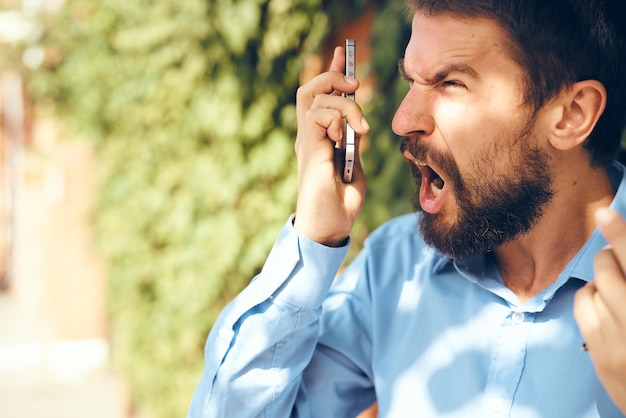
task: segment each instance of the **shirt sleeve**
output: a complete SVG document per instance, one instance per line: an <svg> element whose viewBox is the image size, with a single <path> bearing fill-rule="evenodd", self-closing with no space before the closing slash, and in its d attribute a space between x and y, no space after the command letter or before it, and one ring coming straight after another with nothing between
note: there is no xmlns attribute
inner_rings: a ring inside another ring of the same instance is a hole
<svg viewBox="0 0 626 418"><path fill-rule="evenodd" d="M292 415L304 369L310 362L318 340L321 305L346 254L349 243L339 248L326 247L298 235L292 228L293 215L284 227L261 272L240 295L235 298L220 314L210 333L205 346L205 364L203 374L193 397L188 414L188 418L229 417L288 417Z"/></svg>
<svg viewBox="0 0 626 418"><path fill-rule="evenodd" d="M312 359L304 371L303 378L296 404L299 417L313 417L317 418L336 417L355 417L375 402L376 398L372 359L374 350L372 315L375 310L372 301L368 270L368 251L366 247L334 282L322 306L319 336Z"/></svg>

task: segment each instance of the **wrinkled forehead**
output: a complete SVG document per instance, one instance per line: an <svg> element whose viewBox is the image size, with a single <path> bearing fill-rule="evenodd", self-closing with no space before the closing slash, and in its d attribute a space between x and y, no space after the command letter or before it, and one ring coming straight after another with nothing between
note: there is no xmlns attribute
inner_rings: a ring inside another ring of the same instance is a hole
<svg viewBox="0 0 626 418"><path fill-rule="evenodd" d="M445 13L432 16L417 12L412 19L412 33L407 47L405 56L413 57L421 61L438 60L445 58L466 58L470 60L473 56L477 59L489 57L506 57L511 58L510 40L506 33L495 20L481 17L466 17Z"/></svg>
<svg viewBox="0 0 626 418"><path fill-rule="evenodd" d="M453 57L460 56L468 57L474 55L478 58L484 58L488 55L494 57L499 56L503 59L510 59L523 68L524 59L520 50L504 28L500 24L497 20L489 17L460 15L447 12L431 14L418 10L412 16L412 31L410 40L405 53L405 58L421 51L425 54L431 54L435 53ZM432 57L422 56L415 58L424 59L441 59L442 56Z"/></svg>

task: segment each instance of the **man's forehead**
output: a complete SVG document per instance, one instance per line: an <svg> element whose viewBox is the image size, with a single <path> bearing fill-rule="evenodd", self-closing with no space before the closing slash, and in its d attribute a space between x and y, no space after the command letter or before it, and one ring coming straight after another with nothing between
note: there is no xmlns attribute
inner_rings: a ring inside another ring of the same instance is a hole
<svg viewBox="0 0 626 418"><path fill-rule="evenodd" d="M453 63L470 65L479 63L484 60L503 58L511 53L507 46L511 44L505 32L495 20L485 18L465 17L443 13L431 17L417 12L412 19L412 35L405 52L405 67L410 71L415 66L430 68L434 66L448 66Z"/></svg>

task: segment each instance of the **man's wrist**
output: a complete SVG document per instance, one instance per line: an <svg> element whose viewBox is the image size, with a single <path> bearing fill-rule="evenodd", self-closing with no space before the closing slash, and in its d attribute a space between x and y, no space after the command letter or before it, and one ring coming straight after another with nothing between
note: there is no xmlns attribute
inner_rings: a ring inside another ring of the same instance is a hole
<svg viewBox="0 0 626 418"><path fill-rule="evenodd" d="M315 233L308 232L306 228L303 228L296 223L296 216L294 215L292 219L292 226L296 232L300 235L305 237L310 240L322 245L333 248L339 248L348 245L349 241L349 235L344 234L326 235Z"/></svg>

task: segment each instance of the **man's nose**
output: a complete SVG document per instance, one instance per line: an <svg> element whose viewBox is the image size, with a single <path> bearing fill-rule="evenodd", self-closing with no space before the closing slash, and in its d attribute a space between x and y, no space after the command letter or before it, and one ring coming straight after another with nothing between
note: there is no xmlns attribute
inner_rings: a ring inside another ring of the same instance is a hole
<svg viewBox="0 0 626 418"><path fill-rule="evenodd" d="M418 88L412 87L406 95L395 113L392 123L392 129L398 136L407 137L417 135L429 135L433 132L435 124L432 114L428 93L420 92Z"/></svg>

